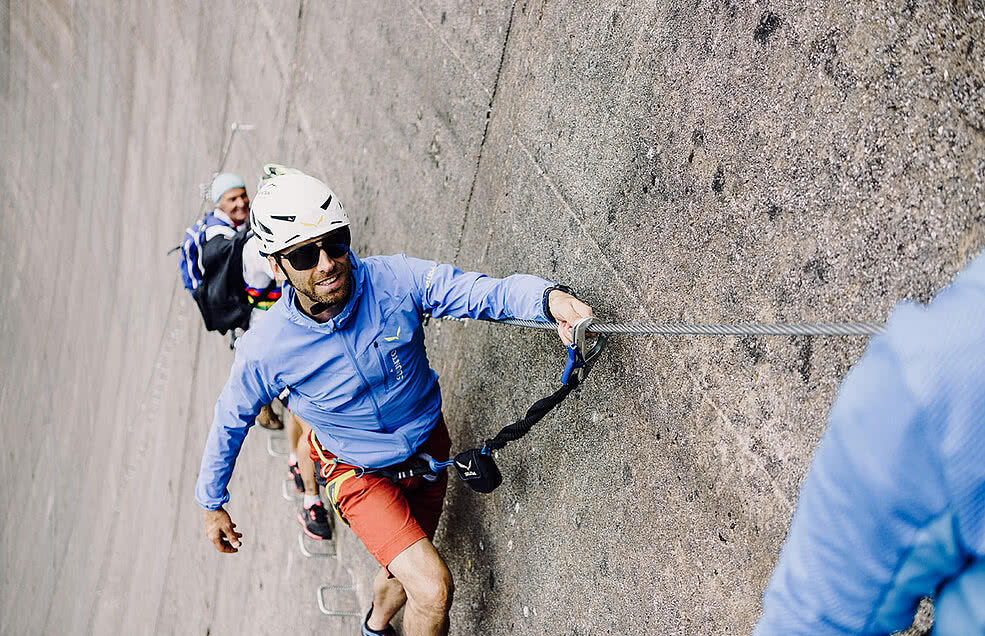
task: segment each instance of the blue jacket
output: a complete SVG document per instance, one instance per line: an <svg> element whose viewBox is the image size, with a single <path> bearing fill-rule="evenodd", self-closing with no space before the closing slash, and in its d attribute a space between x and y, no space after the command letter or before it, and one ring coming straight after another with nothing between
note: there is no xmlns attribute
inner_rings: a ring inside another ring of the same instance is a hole
<svg viewBox="0 0 985 636"><path fill-rule="evenodd" d="M892 312L887 333L872 339L862 359L845 378L830 414L828 426L803 485L791 527L763 601L763 612L756 635L886 634L909 626L921 596L935 596L935 635L985 634L985 345L985 256L980 256L926 307L904 302Z"/></svg>
<svg viewBox="0 0 985 636"><path fill-rule="evenodd" d="M345 308L333 319L320 325L296 308L294 288L286 285L283 297L268 311L268 316L239 339L231 374L217 402L196 486L196 500L206 509L216 509L228 501L227 485L244 437L262 406L271 402L284 388L289 388L291 410L312 426L321 445L348 463L372 469L392 465L410 457L428 438L442 408L437 374L429 367L421 321L423 313L492 320L508 318L548 321L543 304L545 291L555 284L535 276L515 275L501 280L402 255L360 259L351 253L353 289Z"/></svg>

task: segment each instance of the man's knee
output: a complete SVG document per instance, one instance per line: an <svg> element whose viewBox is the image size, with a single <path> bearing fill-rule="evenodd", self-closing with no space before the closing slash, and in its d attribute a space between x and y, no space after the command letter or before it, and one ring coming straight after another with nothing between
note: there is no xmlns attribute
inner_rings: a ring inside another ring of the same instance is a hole
<svg viewBox="0 0 985 636"><path fill-rule="evenodd" d="M390 562L388 569L402 584L407 595L409 604L416 610L437 617L445 616L451 605L454 591L454 585L451 573L432 543L425 538L418 541L404 550Z"/></svg>
<svg viewBox="0 0 985 636"><path fill-rule="evenodd" d="M454 591L454 582L450 571L429 540L422 540L401 553L390 565L390 570L403 586L410 602L422 611L440 615L446 613L451 604Z"/></svg>
<svg viewBox="0 0 985 636"><path fill-rule="evenodd" d="M452 576L447 567L443 566L426 579L416 581L414 590L405 588L408 596L421 611L436 615L445 615L451 607L454 591L454 584Z"/></svg>

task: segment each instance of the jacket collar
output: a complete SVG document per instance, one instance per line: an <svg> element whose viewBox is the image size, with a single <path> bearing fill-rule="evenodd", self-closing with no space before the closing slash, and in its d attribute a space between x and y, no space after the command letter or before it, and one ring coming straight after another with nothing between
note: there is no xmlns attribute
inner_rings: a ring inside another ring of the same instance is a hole
<svg viewBox="0 0 985 636"><path fill-rule="evenodd" d="M237 230L245 224L249 222L247 221L237 226L228 215L223 211L217 207L213 209L212 213L214 217L226 225Z"/></svg>
<svg viewBox="0 0 985 636"><path fill-rule="evenodd" d="M319 323L308 316L297 307L296 300L297 291L289 284L285 284L282 302L284 302L287 316L290 321L307 328L328 333L344 328L353 320L359 304L365 282L366 274L365 269L357 255L350 250L349 257L352 267L351 271L352 287L348 301L342 311L335 317L324 323Z"/></svg>

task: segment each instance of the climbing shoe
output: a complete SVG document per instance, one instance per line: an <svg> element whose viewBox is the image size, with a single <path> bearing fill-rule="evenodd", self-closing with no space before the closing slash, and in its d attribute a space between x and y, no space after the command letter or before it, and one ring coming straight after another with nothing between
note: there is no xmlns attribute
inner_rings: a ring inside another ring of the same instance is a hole
<svg viewBox="0 0 985 636"><path fill-rule="evenodd" d="M387 625L386 628L380 631L373 630L368 627L368 622L373 610L372 604L362 625L362 629L361 636L397 636L397 634L391 625Z"/></svg>
<svg viewBox="0 0 985 636"><path fill-rule="evenodd" d="M320 540L330 540L332 537L332 530L330 521L327 513L322 503L320 501L309 508L302 508L298 514L298 520L307 535L313 539Z"/></svg>
<svg viewBox="0 0 985 636"><path fill-rule="evenodd" d="M293 478L296 489L298 493L304 493L305 489L305 485L297 463L289 464L289 472Z"/></svg>

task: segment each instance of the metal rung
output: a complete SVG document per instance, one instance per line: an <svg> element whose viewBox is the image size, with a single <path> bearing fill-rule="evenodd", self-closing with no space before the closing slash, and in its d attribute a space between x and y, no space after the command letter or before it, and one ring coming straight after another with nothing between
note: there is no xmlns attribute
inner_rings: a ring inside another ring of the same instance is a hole
<svg viewBox="0 0 985 636"><path fill-rule="evenodd" d="M289 454L289 452L285 450L274 448L274 440L277 439L286 440L286 437L281 437L269 436L267 439L267 451L270 456L275 457L287 457Z"/></svg>
<svg viewBox="0 0 985 636"><path fill-rule="evenodd" d="M355 587L347 585L330 585L324 584L319 586L317 593L317 599L319 608L322 613L327 616L340 617L346 617L363 618L361 613L337 611L328 609L325 604L324 595L324 591L346 591L355 592Z"/></svg>
<svg viewBox="0 0 985 636"><path fill-rule="evenodd" d="M296 492L294 478L293 476L286 479L282 482L282 497L288 501L295 502L300 500L303 498L303 494Z"/></svg>
<svg viewBox="0 0 985 636"><path fill-rule="evenodd" d="M306 536L303 530L299 531L298 540L300 550L303 556L307 558L333 558L337 557L337 552L334 538L327 541L318 541L318 543L326 544L331 547L332 552L311 552L306 545Z"/></svg>

